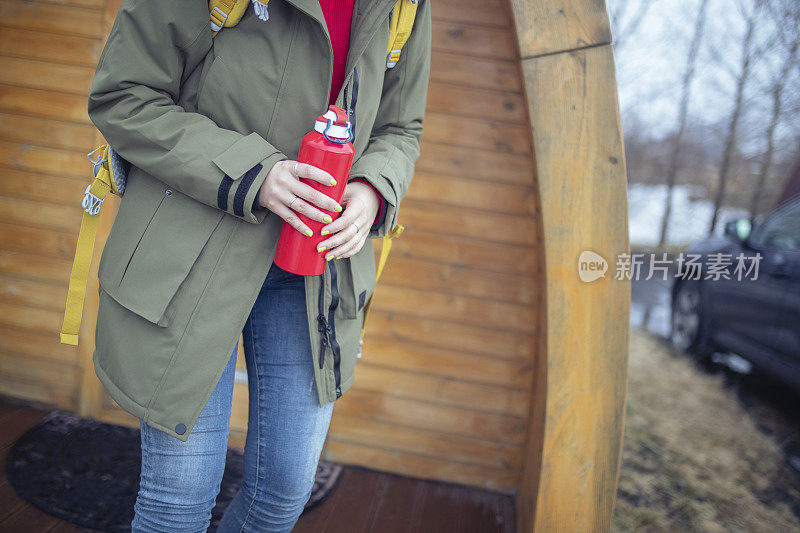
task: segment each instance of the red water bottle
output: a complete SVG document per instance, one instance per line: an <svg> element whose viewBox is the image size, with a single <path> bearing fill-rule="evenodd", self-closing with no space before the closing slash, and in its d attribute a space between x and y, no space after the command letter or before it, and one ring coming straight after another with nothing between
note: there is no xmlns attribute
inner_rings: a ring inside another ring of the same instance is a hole
<svg viewBox="0 0 800 533"><path fill-rule="evenodd" d="M354 154L351 125L344 110L334 105L330 105L327 112L317 118L314 129L303 137L297 160L320 168L331 174L337 182L335 186L328 186L313 180L300 177L300 181L322 192L340 203L344 193ZM292 273L305 276L322 274L326 266L325 251L317 252L317 245L328 237L320 235L321 228L327 224L313 220L298 212L299 218L313 230L313 237L307 237L285 221L283 222L277 245L274 261L280 268ZM315 206L335 220L340 213Z"/></svg>

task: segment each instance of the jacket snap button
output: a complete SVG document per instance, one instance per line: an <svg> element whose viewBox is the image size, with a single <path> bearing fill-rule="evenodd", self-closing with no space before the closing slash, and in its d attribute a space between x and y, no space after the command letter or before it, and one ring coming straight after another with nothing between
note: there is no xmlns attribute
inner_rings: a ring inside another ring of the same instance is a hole
<svg viewBox="0 0 800 533"><path fill-rule="evenodd" d="M167 196L171 196L173 193L174 192L170 189L168 189L165 191L165 195Z"/></svg>
<svg viewBox="0 0 800 533"><path fill-rule="evenodd" d="M175 431L177 434L182 435L186 432L186 426L182 423L180 423L175 426Z"/></svg>

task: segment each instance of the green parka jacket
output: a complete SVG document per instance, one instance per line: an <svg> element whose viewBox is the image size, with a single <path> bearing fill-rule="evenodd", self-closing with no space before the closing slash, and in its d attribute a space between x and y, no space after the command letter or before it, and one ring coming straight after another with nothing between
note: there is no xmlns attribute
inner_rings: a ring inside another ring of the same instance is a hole
<svg viewBox="0 0 800 533"><path fill-rule="evenodd" d="M271 265L282 219L254 201L271 166L281 159L296 159L302 138L328 106L333 64L330 36L318 0L271 0L268 21L259 20L250 5L240 23L212 38L207 0L123 0L97 66L88 100L88 116L115 150L133 165L98 266L99 304L93 360L96 374L116 402L127 412L185 442L228 361ZM372 229L364 247L352 257L330 261L323 275L305 277L309 338L320 407L340 397L353 383L365 301L374 291L376 271L371 238L382 237L396 225L399 205L409 186L418 155L430 68L431 18L429 0L420 0L412 34L394 68L385 69L390 13L396 0L356 0L344 83L335 104L349 110L355 76L358 86L353 111L355 155L349 178L363 178L376 187L387 203L384 221Z"/></svg>

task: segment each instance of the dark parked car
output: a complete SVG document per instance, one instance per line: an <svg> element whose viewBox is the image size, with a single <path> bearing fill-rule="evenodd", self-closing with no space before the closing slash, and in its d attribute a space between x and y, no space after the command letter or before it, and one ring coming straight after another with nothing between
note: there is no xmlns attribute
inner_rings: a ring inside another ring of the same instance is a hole
<svg viewBox="0 0 800 533"><path fill-rule="evenodd" d="M690 278L688 265L680 265L672 287L671 340L676 348L704 357L716 352L735 354L751 363L754 367L783 381L800 392L800 196L782 205L753 227L746 218L726 223L725 236L708 238L691 246L684 255L701 256L702 276ZM731 258L728 278L712 274L714 261L719 263L720 258ZM746 276L734 272L738 259L748 267L757 264L757 273Z"/></svg>

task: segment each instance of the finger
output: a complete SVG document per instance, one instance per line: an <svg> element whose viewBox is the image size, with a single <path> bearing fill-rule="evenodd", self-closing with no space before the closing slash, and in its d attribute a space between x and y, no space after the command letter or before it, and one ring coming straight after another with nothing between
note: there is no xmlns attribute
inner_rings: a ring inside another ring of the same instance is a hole
<svg viewBox="0 0 800 533"><path fill-rule="evenodd" d="M281 203L271 210L302 234L309 236L313 236L313 232L300 218L293 209L289 209L286 205ZM294 207L297 202L296 200L292 207Z"/></svg>
<svg viewBox="0 0 800 533"><path fill-rule="evenodd" d="M291 207L290 209L295 211L321 223L327 223L332 221L332 217L316 208L305 200L298 196L292 196L292 200L286 201L285 204L288 208L288 204L291 203Z"/></svg>
<svg viewBox="0 0 800 533"><path fill-rule="evenodd" d="M335 185L336 181L332 175L326 171L320 168L307 163L300 163L291 166L293 174L296 166L296 176L313 180L328 186Z"/></svg>
<svg viewBox="0 0 800 533"><path fill-rule="evenodd" d="M343 258L350 257L359 251L363 245L365 241L364 237L359 234L353 239L348 243L341 246L336 249L331 250L331 252L335 257L340 259Z"/></svg>
<svg viewBox="0 0 800 533"><path fill-rule="evenodd" d="M296 181L289 187L292 193L319 208L334 212L340 212L343 210L342 206L333 199L324 193L300 181Z"/></svg>
<svg viewBox="0 0 800 533"><path fill-rule="evenodd" d="M322 228L321 229L321 235L334 234L341 231L354 222L360 227L364 225L358 220L363 213L363 204L353 201L345 202L343 199L344 210L337 219Z"/></svg>
<svg viewBox="0 0 800 533"><path fill-rule="evenodd" d="M318 245L318 251L331 250L348 242L357 235L356 227L352 224L342 230L335 233L330 237L322 241Z"/></svg>

